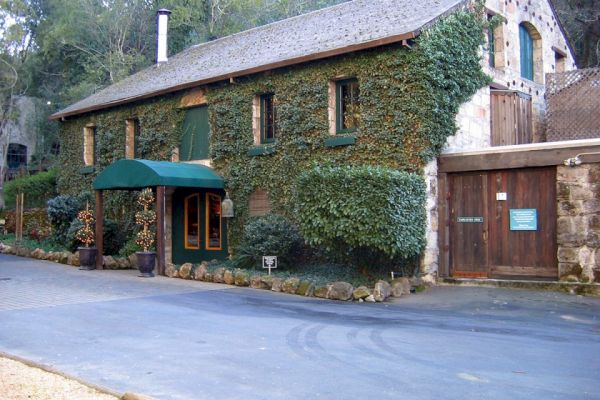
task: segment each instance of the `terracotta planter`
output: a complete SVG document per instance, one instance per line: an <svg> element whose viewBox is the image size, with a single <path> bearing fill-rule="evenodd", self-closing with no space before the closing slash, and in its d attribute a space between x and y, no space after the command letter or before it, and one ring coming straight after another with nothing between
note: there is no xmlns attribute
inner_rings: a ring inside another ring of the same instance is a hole
<svg viewBox="0 0 600 400"><path fill-rule="evenodd" d="M155 266L156 256L156 252L136 252L137 261L138 267L139 272L140 270L140 277L154 277L153 271Z"/></svg>
<svg viewBox="0 0 600 400"><path fill-rule="evenodd" d="M79 252L80 270L94 270L96 267L97 248L93 247L79 247L78 250Z"/></svg>

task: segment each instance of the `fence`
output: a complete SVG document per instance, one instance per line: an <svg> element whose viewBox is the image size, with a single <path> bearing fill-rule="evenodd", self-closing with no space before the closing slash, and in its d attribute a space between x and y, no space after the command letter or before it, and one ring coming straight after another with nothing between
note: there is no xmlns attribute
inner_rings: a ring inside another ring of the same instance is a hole
<svg viewBox="0 0 600 400"><path fill-rule="evenodd" d="M546 133L547 141L557 141L594 138L600 138L600 68L590 68L561 73L547 74L546 78L547 116L546 114L547 128Z"/></svg>

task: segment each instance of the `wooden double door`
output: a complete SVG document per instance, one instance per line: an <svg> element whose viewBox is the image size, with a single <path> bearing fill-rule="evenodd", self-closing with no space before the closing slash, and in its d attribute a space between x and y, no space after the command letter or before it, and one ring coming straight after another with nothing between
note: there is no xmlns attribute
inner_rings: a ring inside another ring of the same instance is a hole
<svg viewBox="0 0 600 400"><path fill-rule="evenodd" d="M556 168L552 167L534 168L453 174L448 174L449 248L450 274L455 277L537 278L556 279L558 274L557 265L556 230Z"/></svg>

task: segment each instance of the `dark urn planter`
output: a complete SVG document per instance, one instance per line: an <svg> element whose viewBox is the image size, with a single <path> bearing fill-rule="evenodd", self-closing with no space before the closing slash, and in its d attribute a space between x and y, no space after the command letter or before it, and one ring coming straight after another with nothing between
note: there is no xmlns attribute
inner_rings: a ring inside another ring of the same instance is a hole
<svg viewBox="0 0 600 400"><path fill-rule="evenodd" d="M79 252L80 270L94 270L96 267L97 248L93 247L79 247L78 250Z"/></svg>
<svg viewBox="0 0 600 400"><path fill-rule="evenodd" d="M156 256L156 252L136 252L137 261L138 267L139 272L140 270L140 277L154 277L153 271L155 266Z"/></svg>

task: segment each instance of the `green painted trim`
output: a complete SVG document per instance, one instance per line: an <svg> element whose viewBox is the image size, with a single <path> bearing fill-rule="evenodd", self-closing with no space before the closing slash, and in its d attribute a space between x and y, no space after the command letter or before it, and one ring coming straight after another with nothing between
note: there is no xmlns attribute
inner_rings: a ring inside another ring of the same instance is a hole
<svg viewBox="0 0 600 400"><path fill-rule="evenodd" d="M251 156L255 156L268 155L275 153L275 147L273 146L256 146L249 148L247 152L247 155Z"/></svg>
<svg viewBox="0 0 600 400"><path fill-rule="evenodd" d="M356 143L356 135L345 135L341 136L333 136L325 140L325 146L328 147L336 147L341 146L352 145Z"/></svg>
<svg viewBox="0 0 600 400"><path fill-rule="evenodd" d="M95 167L90 165L91 166L85 166L80 168L79 171L80 173L84 175L90 174L94 172L95 172Z"/></svg>

